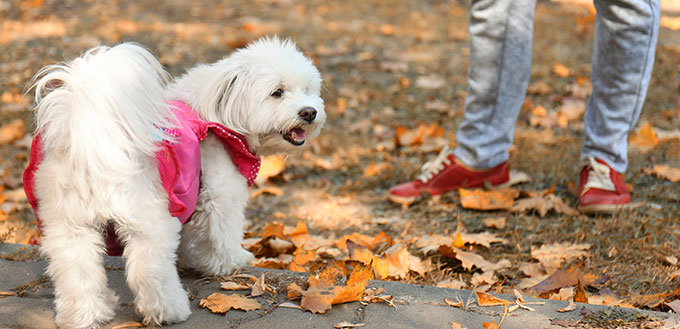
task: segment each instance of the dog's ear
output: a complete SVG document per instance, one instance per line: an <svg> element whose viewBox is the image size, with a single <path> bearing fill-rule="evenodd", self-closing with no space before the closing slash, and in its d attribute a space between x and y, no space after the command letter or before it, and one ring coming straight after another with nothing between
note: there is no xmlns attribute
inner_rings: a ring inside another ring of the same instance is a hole
<svg viewBox="0 0 680 329"><path fill-rule="evenodd" d="M229 83L223 84L223 88L224 89L219 92L219 98L217 103L217 107L216 111L219 111L220 108L224 108L226 106L227 98L228 100L228 95L232 93L235 85L236 80L238 79L238 75L235 75Z"/></svg>
<svg viewBox="0 0 680 329"><path fill-rule="evenodd" d="M222 123L226 126L241 134L247 133L246 111L251 106L250 102L251 98L245 95L250 77L248 72L243 65L227 58L214 64L216 74L211 75L206 83L205 87L200 92L200 96L205 105L204 112L209 114L211 120L217 121Z"/></svg>

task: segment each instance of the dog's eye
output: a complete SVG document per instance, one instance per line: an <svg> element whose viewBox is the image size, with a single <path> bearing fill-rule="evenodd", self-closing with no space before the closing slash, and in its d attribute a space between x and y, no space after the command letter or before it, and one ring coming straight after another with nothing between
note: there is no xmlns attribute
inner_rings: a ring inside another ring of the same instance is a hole
<svg viewBox="0 0 680 329"><path fill-rule="evenodd" d="M277 98L281 98L283 94L284 91L280 88L278 89L271 94L271 96Z"/></svg>

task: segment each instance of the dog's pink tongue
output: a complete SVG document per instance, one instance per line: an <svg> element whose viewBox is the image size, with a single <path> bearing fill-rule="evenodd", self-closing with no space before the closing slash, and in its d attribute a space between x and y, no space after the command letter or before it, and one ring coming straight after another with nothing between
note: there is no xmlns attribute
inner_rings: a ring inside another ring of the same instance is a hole
<svg viewBox="0 0 680 329"><path fill-rule="evenodd" d="M290 131L292 132L294 136L293 136L296 141L301 141L305 140L306 136L306 131L303 129L299 128L295 128Z"/></svg>

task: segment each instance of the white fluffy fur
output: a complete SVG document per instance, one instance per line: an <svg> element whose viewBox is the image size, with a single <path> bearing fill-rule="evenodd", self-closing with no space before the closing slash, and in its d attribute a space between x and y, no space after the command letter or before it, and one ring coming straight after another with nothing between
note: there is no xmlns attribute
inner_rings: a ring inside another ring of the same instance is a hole
<svg viewBox="0 0 680 329"><path fill-rule="evenodd" d="M212 135L201 143L202 176L198 202L191 221L183 227L169 214L167 195L162 187L154 155L158 147L152 136L161 132L158 128L174 126L173 115L164 103L169 100L182 100L195 109L204 120L219 122L245 136L252 151L259 155L283 152L296 152L301 148L285 140L282 134L293 128L305 128L308 139L317 135L325 122L324 104L320 97L321 77L311 61L298 51L292 42L267 37L213 64L196 66L167 86L168 76L156 58L140 46L132 44L96 48L68 64L50 66L42 70L35 85L37 105L37 130L43 142L43 159L35 174L35 191L39 201L38 215L42 221L44 238L41 249L49 259L48 273L55 283L57 322L61 327L78 328L96 327L112 319L118 298L107 286L103 265L104 243L102 228L112 221L125 248L127 282L135 295L136 308L148 325L185 321L190 314L188 297L179 280L175 266L178 256L181 265L194 268L207 275L223 275L250 262L254 256L241 247L245 206L248 198L247 184L218 140ZM317 109L316 119L310 123L299 117L300 109L309 107ZM280 87L284 92L281 98L271 96Z"/></svg>

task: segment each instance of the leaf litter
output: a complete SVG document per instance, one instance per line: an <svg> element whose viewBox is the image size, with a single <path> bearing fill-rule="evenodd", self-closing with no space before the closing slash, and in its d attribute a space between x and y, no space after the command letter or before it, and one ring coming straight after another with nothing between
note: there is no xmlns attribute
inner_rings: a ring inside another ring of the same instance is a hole
<svg viewBox="0 0 680 329"><path fill-rule="evenodd" d="M328 230L308 218L287 213L280 217L274 216L271 204L311 209L318 204L318 198L299 203L296 193L311 185L322 198L350 197L370 205L375 215L386 218L402 216L401 210L391 208L371 194L410 177L417 166L406 161L415 157L425 157L447 145L456 145L449 127L450 120L459 120L462 114L461 94L449 94L447 83L459 87L440 72L426 68L452 49L441 48L425 32L388 24L380 24L378 45L385 55L354 48L365 43L350 30L333 44L326 44L327 34L337 30L337 20L326 20L319 30L324 32L321 41L301 35L301 47L309 50L320 65L329 90L352 89L345 93L327 95L330 122L328 136L321 136L312 146L314 157L305 151L300 158L268 158L253 194L254 227L250 233L263 233L257 221L277 219L296 226L268 229L266 234L251 235L259 266L282 268L313 273L330 261L361 262L377 278L469 288L473 277L487 282L497 270L510 280L498 285L504 291L523 279L537 279L530 289L554 274L568 271L571 258L545 263L533 257L533 251L552 244L554 237L565 233L545 222L572 221L584 232L566 233L564 249L590 242L595 247L588 254L576 257L589 259L600 270L615 268L620 296L606 291L603 284L571 279L557 285L552 278L552 287L568 285L549 292L550 296L577 293L579 283L589 288L582 291L591 303L614 304L630 303L640 307L666 311L678 297L673 285L677 284L678 269L656 257L639 257L649 262L625 258L630 251L604 256L590 231L604 235L617 226L641 228L640 235L624 235L626 244L616 247L622 252L627 245L644 245L647 254L670 255L648 236L664 242L672 230L659 230L657 224L673 220L673 204L677 199L673 192L661 193L661 217L654 223L643 218L657 214L630 215L603 230L601 224L585 221L569 206L575 201L565 192L563 166L547 158L562 152L571 152L568 144L574 144L569 132L582 126L583 104L590 90L590 82L583 78L588 72L572 61L536 63L545 72L534 77L528 91L534 104L527 109L539 124L528 125L520 120L513 157L521 156L521 163L511 159L511 164L531 173L536 189L560 181L557 192L532 196L520 195L508 210L484 210L506 218L505 227L482 224L478 216L462 207L458 194L444 197L428 211L423 204L414 204L407 214L415 218L409 230L404 229L404 220L381 225L382 235L362 217L342 229ZM268 19L255 18L235 21L233 26L221 20L186 26L181 30L165 21L148 24L128 19L100 25L113 28L85 29L83 23L59 19L61 12L42 22L11 21L2 42L14 42L12 49L21 49L28 40L40 40L49 52L61 54L61 44L55 44L67 30L78 49L64 49L68 54L78 54L89 39L113 42L142 31L149 34L150 48L159 50L163 63L175 72L199 60L209 42L236 48L262 33L290 31L284 24L270 24ZM0 141L14 164L27 160L25 121L11 114L28 109L28 101L19 92L48 55L34 60L19 59L20 52L5 55L9 67L3 66L1 107L3 112ZM673 116L657 115L660 111L651 110L631 138L633 163L646 174L660 177L650 187L658 188L666 180L673 182L678 159L677 152L667 151L680 140L676 130L662 130L678 126ZM25 199L0 201L0 241L38 243L40 236L29 213ZM346 78L338 67L342 61L364 65L372 64L386 75ZM389 36L410 37L416 40L430 40L433 46L425 50L398 42L398 55L391 55ZM463 231L450 232L451 210L441 210L446 202L462 213L471 233ZM22 189L10 181L19 178L23 165L6 165L9 171L0 174L7 189ZM660 66L677 65L678 50L669 45L659 49ZM342 11L332 5L323 10L299 5L319 17L341 16ZM639 287L629 284L644 276L651 278L653 290L643 295ZM457 33L465 30L465 23L447 19L444 29ZM445 243L430 241L427 245L416 247L419 237L432 237L434 232L445 238ZM432 120L416 122L409 112L424 109L432 116ZM338 132L361 121L366 128L358 129L347 139ZM358 140L370 144L370 152L364 153L346 147ZM487 228L504 241L491 241L467 235L484 233ZM170 46L172 37L193 43L190 51ZM536 129L542 137L522 141L523 131ZM621 274L621 266L639 267L641 274ZM509 256L513 265L485 271ZM592 279L607 276L602 273L592 274L582 267L577 272ZM539 270L524 271L520 266L532 260ZM651 101L665 104L675 104L657 93ZM626 178L645 194L647 184ZM360 246L353 256L347 245L347 239ZM671 30L673 20L663 17L661 24ZM546 166L555 173L547 179L541 168ZM583 18L576 16L577 30L584 29ZM433 9L423 4L412 9L417 12ZM371 85L386 85L385 91L372 90ZM650 269L664 269L656 276L644 270ZM387 92L393 104L382 104ZM343 213L347 207L340 204L336 213ZM324 235L310 233L305 224ZM199 36L217 36L212 42ZM662 110L677 114L677 107ZM534 157L542 158L539 166L534 163ZM246 278L252 286L258 278Z"/></svg>

